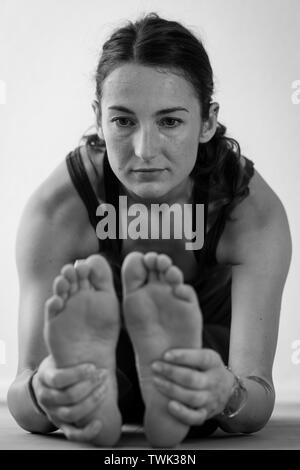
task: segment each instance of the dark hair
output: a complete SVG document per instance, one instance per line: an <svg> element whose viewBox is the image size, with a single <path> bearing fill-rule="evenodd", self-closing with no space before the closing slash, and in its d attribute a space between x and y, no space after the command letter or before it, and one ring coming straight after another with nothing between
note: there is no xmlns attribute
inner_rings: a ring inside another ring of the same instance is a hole
<svg viewBox="0 0 300 470"><path fill-rule="evenodd" d="M134 23L130 21L124 26L115 30L109 39L104 43L102 53L95 73L97 101L101 101L103 83L107 76L116 68L125 63L134 63L173 71L182 75L192 84L201 104L202 118L207 120L214 90L213 71L207 53L201 41L180 23L163 19L155 13L149 13ZM209 142L199 145L197 158L195 166L191 174L205 191L210 187L211 199L217 202L215 207L226 206L228 214L235 205L249 193L248 184L249 177L240 165L241 151L237 141L226 136L226 127L218 122L215 134ZM83 137L88 145L95 147L103 147L103 143L96 134Z"/></svg>

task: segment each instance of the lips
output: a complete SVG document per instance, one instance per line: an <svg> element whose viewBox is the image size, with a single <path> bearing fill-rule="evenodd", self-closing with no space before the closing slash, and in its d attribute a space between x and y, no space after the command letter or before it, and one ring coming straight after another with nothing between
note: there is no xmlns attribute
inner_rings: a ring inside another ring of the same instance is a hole
<svg viewBox="0 0 300 470"><path fill-rule="evenodd" d="M165 169L159 168L153 168L149 169L140 169L132 170L135 172L151 172L162 171Z"/></svg>

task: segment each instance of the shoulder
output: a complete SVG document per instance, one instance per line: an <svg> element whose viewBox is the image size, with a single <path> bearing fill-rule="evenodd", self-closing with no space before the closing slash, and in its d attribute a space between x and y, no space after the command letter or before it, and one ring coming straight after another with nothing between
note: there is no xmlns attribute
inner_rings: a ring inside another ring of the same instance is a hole
<svg viewBox="0 0 300 470"><path fill-rule="evenodd" d="M231 213L231 220L227 220L218 249L220 261L224 263L233 265L245 263L255 253L265 255L267 247L270 248L280 243L281 250L288 254L291 249L291 242L289 226L286 211L280 199L258 171L254 169L253 177L249 180L249 193L247 197L235 207Z"/></svg>
<svg viewBox="0 0 300 470"><path fill-rule="evenodd" d="M79 198L70 178L65 159L64 159L32 193L25 207L24 213L30 212L39 217L43 217L50 221L53 224L60 226L69 224L74 218L75 209L76 210L80 209ZM78 221L81 222L83 213L84 212L79 210L79 216Z"/></svg>
<svg viewBox="0 0 300 470"><path fill-rule="evenodd" d="M89 221L87 211L76 190L71 180L67 167L65 158L33 192L25 205L19 225L16 243L17 258L18 262L26 261L33 252L38 253L44 258L45 254L54 251L58 254L61 251L67 252L69 257L83 257L88 254L92 249L97 248L97 240Z"/></svg>

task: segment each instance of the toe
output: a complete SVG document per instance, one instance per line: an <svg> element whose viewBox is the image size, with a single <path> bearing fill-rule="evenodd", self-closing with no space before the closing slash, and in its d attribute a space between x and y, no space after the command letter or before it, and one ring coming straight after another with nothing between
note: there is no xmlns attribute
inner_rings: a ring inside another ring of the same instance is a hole
<svg viewBox="0 0 300 470"><path fill-rule="evenodd" d="M165 279L165 274L166 270L170 268L172 265L172 260L168 255L164 254L160 254L157 256L156 267L160 281L164 281Z"/></svg>
<svg viewBox="0 0 300 470"><path fill-rule="evenodd" d="M89 266L89 279L92 286L97 290L104 290L102 289L109 290L114 289L113 281L113 277L110 265L107 261L103 256L99 254L95 254L88 257L86 261L87 266Z"/></svg>
<svg viewBox="0 0 300 470"><path fill-rule="evenodd" d="M131 252L124 259L121 271L122 275L123 294L125 295L136 290L144 285L147 280L148 272L145 263L143 254L139 252Z"/></svg>
<svg viewBox="0 0 300 470"><path fill-rule="evenodd" d="M45 316L48 321L55 317L62 309L64 305L63 299L60 296L54 295L46 301L45 306Z"/></svg>
<svg viewBox="0 0 300 470"><path fill-rule="evenodd" d="M198 299L195 292L191 285L184 284L179 284L175 286L174 287L173 291L177 298L187 301L194 302Z"/></svg>
<svg viewBox="0 0 300 470"><path fill-rule="evenodd" d="M70 287L69 291L69 295L71 295L77 292L78 288L77 276L75 268L73 264L67 264L62 268L61 273L66 279L69 283Z"/></svg>
<svg viewBox="0 0 300 470"><path fill-rule="evenodd" d="M172 264L172 260L168 255L164 254L159 254L157 257L157 261L156 265L158 270L161 271L166 271Z"/></svg>
<svg viewBox="0 0 300 470"><path fill-rule="evenodd" d="M70 285L68 281L64 276L60 275L56 277L53 284L53 291L55 295L59 296L64 300L66 300L69 296Z"/></svg>
<svg viewBox="0 0 300 470"><path fill-rule="evenodd" d="M155 252L147 252L144 256L144 262L146 266L149 270L156 270L157 260L158 254Z"/></svg>
<svg viewBox="0 0 300 470"><path fill-rule="evenodd" d="M146 267L148 270L148 281L151 282L156 281L159 279L158 275L157 264L158 254L155 252L149 252L144 255L144 263Z"/></svg>
<svg viewBox="0 0 300 470"><path fill-rule="evenodd" d="M75 268L76 274L77 272L78 285L81 290L86 290L90 289L91 285L90 284L89 277L90 269L88 264L84 261L79 263L78 263Z"/></svg>
<svg viewBox="0 0 300 470"><path fill-rule="evenodd" d="M181 270L176 266L172 265L171 267L167 269L164 275L165 281L169 283L170 284L178 284L183 283L183 275Z"/></svg>

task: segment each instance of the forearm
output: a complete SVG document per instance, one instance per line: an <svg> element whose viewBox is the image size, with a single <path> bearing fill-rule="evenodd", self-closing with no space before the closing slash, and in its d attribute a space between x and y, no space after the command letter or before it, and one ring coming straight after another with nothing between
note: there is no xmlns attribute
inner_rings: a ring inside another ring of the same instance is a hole
<svg viewBox="0 0 300 470"><path fill-rule="evenodd" d="M54 431L58 428L47 418L47 416L40 412L34 404L29 391L29 380L33 372L32 370L27 369L17 377L10 387L7 398L8 406L10 412L18 424L25 430L30 432L46 434Z"/></svg>
<svg viewBox="0 0 300 470"><path fill-rule="evenodd" d="M247 391L247 400L245 405L235 417L231 418L226 418L220 415L216 417L219 423L220 428L225 431L231 433L250 433L258 431L266 425L272 413L275 401L275 392L272 384L264 379L261 381L259 377L254 379L242 378L243 384Z"/></svg>

